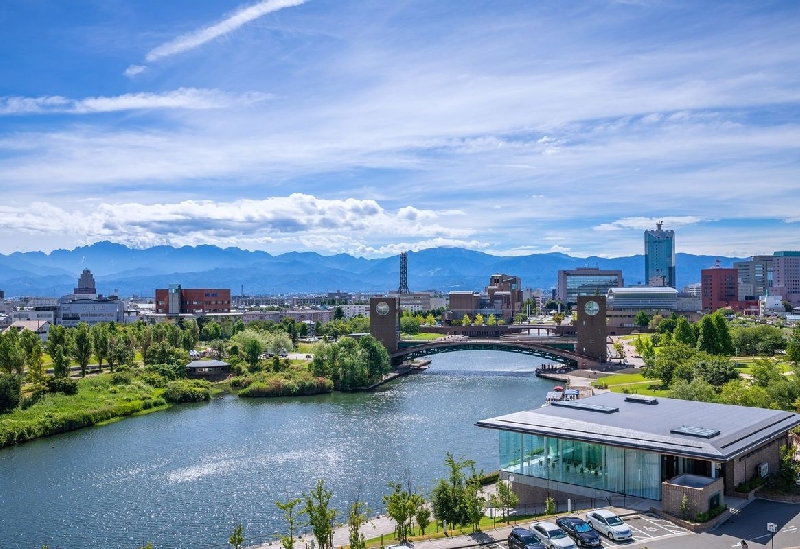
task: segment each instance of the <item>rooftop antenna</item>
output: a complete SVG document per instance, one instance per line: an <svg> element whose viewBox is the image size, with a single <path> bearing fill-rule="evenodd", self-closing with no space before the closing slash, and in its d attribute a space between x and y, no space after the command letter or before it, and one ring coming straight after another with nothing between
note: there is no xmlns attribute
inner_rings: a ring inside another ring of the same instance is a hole
<svg viewBox="0 0 800 549"><path fill-rule="evenodd" d="M400 252L400 283L397 294L409 294L410 292L407 281L408 270L407 257L407 252Z"/></svg>

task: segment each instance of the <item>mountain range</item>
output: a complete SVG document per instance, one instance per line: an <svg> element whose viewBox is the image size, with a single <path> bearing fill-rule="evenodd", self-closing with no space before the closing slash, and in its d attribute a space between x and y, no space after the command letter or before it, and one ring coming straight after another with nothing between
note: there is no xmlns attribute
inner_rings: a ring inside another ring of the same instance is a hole
<svg viewBox="0 0 800 549"><path fill-rule="evenodd" d="M397 290L399 283L399 256L371 259L342 254L326 256L311 252L293 252L277 255L264 252L212 246L180 247L159 246L140 250L105 241L71 250L56 250L48 254L41 252L17 252L0 256L0 288L8 296L60 296L72 292L83 269L88 268L95 277L98 292L107 295L152 297L157 289L176 283L188 288L230 288L233 295L320 293L332 291L368 292ZM523 287L549 289L557 286L557 270L584 267L622 270L626 286L644 282L644 260L642 255L611 258L592 257L579 258L560 253L535 254L524 256L497 256L462 248L432 248L408 254L408 285L411 291L439 290L446 293L455 290L483 290L491 274L502 273L521 276ZM718 259L723 268L745 258L702 256L680 253L676 255L677 287L700 281L700 270L713 266Z"/></svg>

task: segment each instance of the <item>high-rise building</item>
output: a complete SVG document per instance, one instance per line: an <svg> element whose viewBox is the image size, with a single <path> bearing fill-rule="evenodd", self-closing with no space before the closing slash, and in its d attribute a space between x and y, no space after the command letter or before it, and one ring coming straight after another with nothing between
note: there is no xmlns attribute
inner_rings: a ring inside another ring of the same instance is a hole
<svg viewBox="0 0 800 549"><path fill-rule="evenodd" d="M623 275L621 270L601 270L597 267L580 267L572 270L558 270L558 299L568 307L577 304L577 296L605 296L610 288L624 287Z"/></svg>
<svg viewBox="0 0 800 549"><path fill-rule="evenodd" d="M733 266L738 271L738 298L740 301L756 299L769 294L773 284L773 256L769 255L753 256L749 261L734 262Z"/></svg>
<svg viewBox="0 0 800 549"><path fill-rule="evenodd" d="M674 232L673 230L664 231L662 228L663 222L658 222L656 230L647 230L644 234L645 260L645 278L647 286L655 286L676 288L676 282Z"/></svg>
<svg viewBox="0 0 800 549"><path fill-rule="evenodd" d="M738 270L734 268L721 268L717 260L716 267L701 270L702 300L702 310L712 312L722 308L730 308L734 310L739 310L738 287Z"/></svg>
<svg viewBox="0 0 800 549"><path fill-rule="evenodd" d="M776 251L773 255L774 281L772 294L778 295L784 300L789 302L794 306L800 305L800 251Z"/></svg>

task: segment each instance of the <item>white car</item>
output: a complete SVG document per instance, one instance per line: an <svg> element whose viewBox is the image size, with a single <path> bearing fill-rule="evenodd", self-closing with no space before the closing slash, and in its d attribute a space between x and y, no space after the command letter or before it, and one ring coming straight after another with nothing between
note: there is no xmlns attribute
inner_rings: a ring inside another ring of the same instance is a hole
<svg viewBox="0 0 800 549"><path fill-rule="evenodd" d="M575 549L576 547L573 540L562 530L555 523L544 521L531 523L530 528L539 539L545 547L552 549Z"/></svg>
<svg viewBox="0 0 800 549"><path fill-rule="evenodd" d="M612 512L604 509L596 509L587 513L586 522L599 533L605 535L608 539L617 541L631 539L632 535L630 528L626 525L622 519Z"/></svg>

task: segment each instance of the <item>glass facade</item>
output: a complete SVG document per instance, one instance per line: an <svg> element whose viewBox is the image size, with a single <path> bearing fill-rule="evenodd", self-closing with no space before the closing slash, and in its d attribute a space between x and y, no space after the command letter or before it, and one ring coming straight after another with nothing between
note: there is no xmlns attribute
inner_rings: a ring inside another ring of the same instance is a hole
<svg viewBox="0 0 800 549"><path fill-rule="evenodd" d="M499 443L500 469L512 473L655 500L661 500L662 464L661 453L622 448L593 443L505 431L499 431Z"/></svg>
<svg viewBox="0 0 800 549"><path fill-rule="evenodd" d="M644 232L645 262L645 284L653 286L661 286L676 287L674 231L664 231L661 227L661 223L657 223L657 230L649 230Z"/></svg>
<svg viewBox="0 0 800 549"><path fill-rule="evenodd" d="M577 296L606 295L609 289L613 288L617 288L622 285L621 276L617 274L574 274L566 276L566 289L565 304L570 305L574 305L577 301Z"/></svg>

